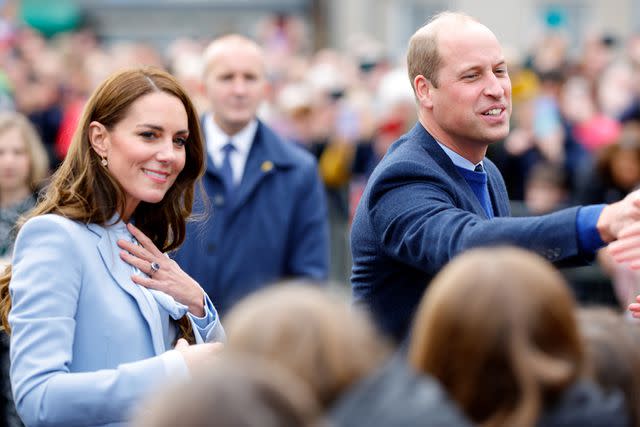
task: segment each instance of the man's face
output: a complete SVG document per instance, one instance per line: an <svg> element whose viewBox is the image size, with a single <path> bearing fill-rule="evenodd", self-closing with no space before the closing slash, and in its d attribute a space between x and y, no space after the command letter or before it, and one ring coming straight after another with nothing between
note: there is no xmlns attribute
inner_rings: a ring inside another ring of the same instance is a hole
<svg viewBox="0 0 640 427"><path fill-rule="evenodd" d="M439 50L442 60L437 76L438 88L431 88L431 103L433 122L438 129L433 129L436 137L443 139L443 143L460 147L463 152L470 147L485 146L506 137L509 131L509 119L511 112L511 84L500 45L494 35L485 27L477 23L468 23L455 31L441 31L439 35Z"/></svg>
<svg viewBox="0 0 640 427"><path fill-rule="evenodd" d="M205 79L207 93L214 119L220 128L228 134L233 135L243 128L254 118L265 93L264 61L260 52L252 46L244 43L229 42L226 46L221 46L216 55L211 58L209 67Z"/></svg>

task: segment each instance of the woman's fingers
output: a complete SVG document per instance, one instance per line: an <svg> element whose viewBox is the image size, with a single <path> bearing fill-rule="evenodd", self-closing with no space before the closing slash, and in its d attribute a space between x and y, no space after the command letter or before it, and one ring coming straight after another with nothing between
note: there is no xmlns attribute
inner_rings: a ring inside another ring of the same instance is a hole
<svg viewBox="0 0 640 427"><path fill-rule="evenodd" d="M127 263L145 273L151 277L157 272L152 271L151 262L145 259L130 253L126 251L121 251L120 254L121 259Z"/></svg>
<svg viewBox="0 0 640 427"><path fill-rule="evenodd" d="M128 222L127 227L131 233L142 246L150 252L152 256L156 257L164 255L162 253L155 245L145 234L132 224Z"/></svg>
<svg viewBox="0 0 640 427"><path fill-rule="evenodd" d="M126 240L120 239L116 242L120 248L132 255L145 261L150 262L152 258L152 256L148 250L141 246L132 242Z"/></svg>

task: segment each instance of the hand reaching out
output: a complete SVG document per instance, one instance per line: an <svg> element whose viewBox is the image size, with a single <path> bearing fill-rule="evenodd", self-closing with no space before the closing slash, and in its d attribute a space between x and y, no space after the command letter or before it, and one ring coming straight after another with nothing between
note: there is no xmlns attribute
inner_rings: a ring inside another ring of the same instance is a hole
<svg viewBox="0 0 640 427"><path fill-rule="evenodd" d="M628 195L620 201L606 206L600 216L597 223L597 227L603 240L608 243L618 239L622 230L640 221L640 190L636 190Z"/></svg>
<svg viewBox="0 0 640 427"><path fill-rule="evenodd" d="M611 243L607 249L614 261L627 264L632 270L640 270L640 222L636 222L622 229L616 242ZM633 317L640 318L640 296L636 296L636 303L631 303L628 307Z"/></svg>

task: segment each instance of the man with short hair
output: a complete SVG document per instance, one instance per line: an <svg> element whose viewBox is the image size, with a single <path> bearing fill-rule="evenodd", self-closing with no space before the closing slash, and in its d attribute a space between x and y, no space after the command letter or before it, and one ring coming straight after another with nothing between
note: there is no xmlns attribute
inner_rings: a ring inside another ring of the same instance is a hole
<svg viewBox="0 0 640 427"><path fill-rule="evenodd" d="M204 222L196 221L188 226L186 240L175 256L182 268L202 285L222 315L238 301L251 292L281 279L299 277L322 281L327 278L329 253L327 214L323 188L314 157L294 144L283 140L255 116L265 96L266 86L265 58L262 50L254 41L239 35L227 35L213 41L204 52L205 67L204 80L211 111L202 117L202 130L205 137L208 163L203 182L208 199L207 217ZM202 211L202 200L196 200L196 211Z"/></svg>
<svg viewBox="0 0 640 427"><path fill-rule="evenodd" d="M501 46L492 32L473 18L460 13L446 12L436 16L411 37L407 58L409 74L415 94L419 120L415 127L393 144L370 178L354 218L351 239L353 257L352 286L355 301L369 309L380 327L392 337L401 340L406 336L415 310L429 281L453 257L469 248L485 245L510 244L530 249L559 264L579 264L592 260L597 250L617 238L622 228L640 218L640 193L633 193L619 203L570 208L540 217L510 218L509 201L504 182L497 168L485 155L489 145L508 136L511 107L511 84Z"/></svg>

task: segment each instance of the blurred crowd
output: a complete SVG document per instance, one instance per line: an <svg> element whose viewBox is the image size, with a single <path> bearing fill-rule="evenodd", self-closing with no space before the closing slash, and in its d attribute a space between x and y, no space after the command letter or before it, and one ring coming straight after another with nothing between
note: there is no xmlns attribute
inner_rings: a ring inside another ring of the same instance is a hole
<svg viewBox="0 0 640 427"><path fill-rule="evenodd" d="M310 53L308 34L302 20L296 17L273 16L267 18L255 28L255 35L267 51L269 85L267 102L262 105L259 116L284 137L307 148L318 158L320 172L325 183L331 220L332 255L331 279L337 282L347 282L350 272L350 258L347 232L350 210L354 208L366 178L386 150L387 146L414 123L415 116L412 91L404 71L393 63L376 40L364 37L354 37L349 51L341 52L329 49ZM0 42L0 107L5 110L15 110L27 116L40 135L48 154L52 171L61 161L67 150L85 99L98 82L115 70L131 65L144 64L161 66L173 73L189 92L196 106L204 113L207 103L202 77L203 71L202 52L209 40L177 39L161 50L152 45L134 41L109 44L100 43L89 27L47 38L32 28L5 20Z"/></svg>
<svg viewBox="0 0 640 427"><path fill-rule="evenodd" d="M489 155L503 172L516 215L543 214L571 204L605 203L620 199L640 183L640 109L638 75L640 64L640 37L623 40L607 34L589 34L578 47L572 45L568 34L551 29L527 52L507 52L513 88L514 108L511 133L505 141L490 148ZM268 101L262 105L259 116L282 136L309 149L317 158L328 197L332 244L331 279L339 284L348 281L350 270L347 230L352 213L368 176L390 144L415 123L414 98L403 64L395 61L397 53L385 51L381 43L366 35L353 35L346 50L323 49L311 52L310 33L301 17L277 15L267 17L251 31L267 52L269 87ZM84 102L95 85L114 70L137 64L159 65L169 70L184 84L202 113L206 108L206 96L202 80L203 66L202 51L209 40L177 39L164 48L135 41L102 44L90 27L46 37L5 11L0 33L0 108L25 114L36 128L48 153L51 171L63 160ZM611 301L612 295L601 294L597 298ZM599 275L605 282L609 273Z"/></svg>

